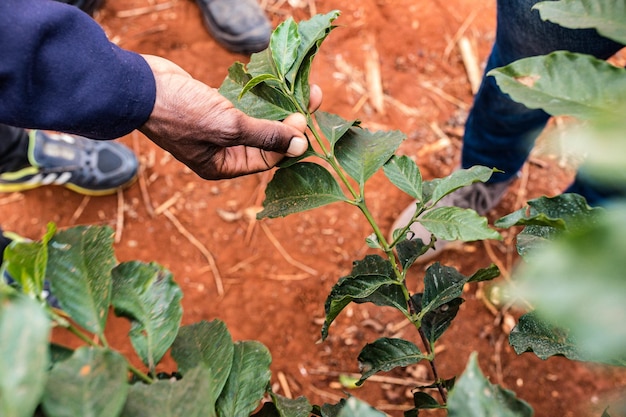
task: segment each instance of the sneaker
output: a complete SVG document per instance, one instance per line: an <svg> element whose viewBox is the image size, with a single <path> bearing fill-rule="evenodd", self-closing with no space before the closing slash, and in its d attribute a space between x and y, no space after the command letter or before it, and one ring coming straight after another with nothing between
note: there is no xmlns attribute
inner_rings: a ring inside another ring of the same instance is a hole
<svg viewBox="0 0 626 417"><path fill-rule="evenodd" d="M36 130L29 132L29 144L28 159L31 165L16 171L0 173L0 192L12 192L28 190L45 185L61 185L81 194L96 196L111 194L133 183L136 178L138 169L138 162L132 151L120 143L108 141L97 141L78 136L63 134L52 134Z"/></svg>
<svg viewBox="0 0 626 417"><path fill-rule="evenodd" d="M436 207L456 207L475 210L480 215L484 216L501 201L511 183L518 177L515 176L507 181L496 183L486 183L478 182L459 189L444 197L434 206ZM414 201L397 217L391 228L392 231L406 226L416 212L416 202ZM421 239L426 245L431 241L431 233L418 222L414 222L410 227L409 234L410 239ZM427 252L419 258L418 262L423 262L428 261L439 255L450 242L445 240L437 239L433 249Z"/></svg>
<svg viewBox="0 0 626 417"><path fill-rule="evenodd" d="M202 12L207 29L216 40L229 50L236 53L249 54L263 50L268 47L272 30L271 25L264 11L255 0L196 0Z"/></svg>

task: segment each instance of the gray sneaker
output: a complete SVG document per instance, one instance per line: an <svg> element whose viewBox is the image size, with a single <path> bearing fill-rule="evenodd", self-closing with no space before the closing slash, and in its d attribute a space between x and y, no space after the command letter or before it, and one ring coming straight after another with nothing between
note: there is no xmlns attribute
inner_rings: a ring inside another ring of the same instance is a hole
<svg viewBox="0 0 626 417"><path fill-rule="evenodd" d="M501 201L511 183L518 177L516 175L512 178L503 182L487 184L480 182L459 189L441 199L434 207L456 207L475 210L480 215L485 215ZM391 231L405 227L412 218L416 211L416 200L403 210L403 211L396 219L392 226ZM413 239L421 239L426 245L431 241L431 233L418 222L416 222L411 225L408 238ZM444 240L436 240L434 248L423 255L419 258L418 262L424 262L432 259L443 251L442 250L451 242Z"/></svg>

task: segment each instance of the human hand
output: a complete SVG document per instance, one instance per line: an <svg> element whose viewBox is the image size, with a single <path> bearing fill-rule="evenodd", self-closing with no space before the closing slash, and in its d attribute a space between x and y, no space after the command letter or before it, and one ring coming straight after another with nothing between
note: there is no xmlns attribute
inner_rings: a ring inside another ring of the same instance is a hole
<svg viewBox="0 0 626 417"><path fill-rule="evenodd" d="M154 142L190 168L202 178L212 180L229 178L264 171L273 167L285 156L295 157L304 153L308 146L304 133L307 126L305 117L301 114L292 114L282 122L252 118L236 108L214 88L194 79L180 67L166 59L149 55L142 55L153 71L156 82L156 102L150 118L139 130ZM311 109L316 109L321 103L322 93L318 86L311 86Z"/></svg>

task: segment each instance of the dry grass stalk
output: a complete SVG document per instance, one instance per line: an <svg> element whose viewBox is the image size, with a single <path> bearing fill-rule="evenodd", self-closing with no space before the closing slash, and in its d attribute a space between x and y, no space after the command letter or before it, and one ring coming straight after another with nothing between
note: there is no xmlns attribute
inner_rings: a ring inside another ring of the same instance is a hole
<svg viewBox="0 0 626 417"><path fill-rule="evenodd" d="M120 11L116 13L116 17L121 18L125 18L134 17L142 15L149 14L169 9L176 5L177 1L170 1L172 2L161 3L148 6L131 9Z"/></svg>
<svg viewBox="0 0 626 417"><path fill-rule="evenodd" d="M24 199L24 195L16 192L17 193L13 193L8 196L4 198L0 199L0 205L4 205L13 203Z"/></svg>
<svg viewBox="0 0 626 417"><path fill-rule="evenodd" d="M385 115L384 102L384 97L380 66L380 60L378 52L372 44L365 45L365 78L369 100L376 112L382 115Z"/></svg>
<svg viewBox="0 0 626 417"><path fill-rule="evenodd" d="M283 372L279 371L277 374L277 377L284 394L285 398L293 398L289 385L289 384L285 375Z"/></svg>
<svg viewBox="0 0 626 417"><path fill-rule="evenodd" d="M436 94L443 99L463 110L469 109L469 105L457 98L445 92L439 88L434 86L428 82L420 82L420 85L424 88Z"/></svg>
<svg viewBox="0 0 626 417"><path fill-rule="evenodd" d="M73 214L70 220L70 224L75 224L75 223L82 214L83 213L91 198L90 196L86 195L85 195L82 200L81 202Z"/></svg>
<svg viewBox="0 0 626 417"><path fill-rule="evenodd" d="M471 88L472 94L476 94L480 86L482 78L482 73L478 63L478 59L470 42L467 37L462 37L458 43L462 59Z"/></svg>
<svg viewBox="0 0 626 417"><path fill-rule="evenodd" d="M192 234L187 230L172 212L167 209L162 212L172 223L181 234L193 245L200 251L207 260L214 276L217 292L219 296L224 296L224 289L222 279L220 274L214 257L210 251Z"/></svg>
<svg viewBox="0 0 626 417"><path fill-rule="evenodd" d="M300 269L309 274L314 276L318 275L318 271L292 258L286 251L264 223L260 222L261 229L262 229L268 238L278 251L288 263Z"/></svg>
<svg viewBox="0 0 626 417"><path fill-rule="evenodd" d="M119 189L117 191L117 216L114 240L115 243L119 243L121 242L124 225L124 195L123 190Z"/></svg>

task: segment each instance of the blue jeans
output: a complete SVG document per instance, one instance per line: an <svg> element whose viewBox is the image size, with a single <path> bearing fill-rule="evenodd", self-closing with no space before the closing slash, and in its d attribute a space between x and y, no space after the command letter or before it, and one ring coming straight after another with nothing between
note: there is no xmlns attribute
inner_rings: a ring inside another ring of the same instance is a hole
<svg viewBox="0 0 626 417"><path fill-rule="evenodd" d="M537 137L545 126L550 116L542 110L532 110L512 100L499 89L493 77L483 77L481 86L476 96L465 127L462 156L462 166L466 168L476 165L481 165L498 168L505 173L493 175L490 182L506 181L516 175L528 157ZM496 39L487 63L485 73L494 68L503 66L522 58L546 54L558 50L565 50L592 55L600 59L607 59L621 49L622 45L600 36L594 29L569 29L541 20L539 12L530 8L540 0L497 0L497 26ZM590 205L596 205L602 201L617 194L626 195L625 190L606 189L592 183L579 172L574 181L567 191L584 195Z"/></svg>

